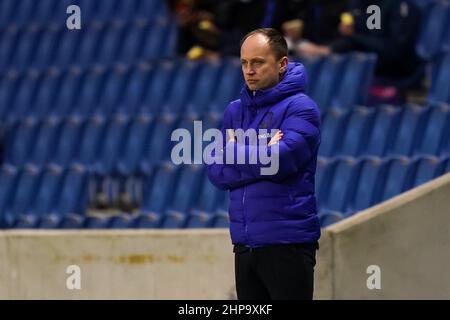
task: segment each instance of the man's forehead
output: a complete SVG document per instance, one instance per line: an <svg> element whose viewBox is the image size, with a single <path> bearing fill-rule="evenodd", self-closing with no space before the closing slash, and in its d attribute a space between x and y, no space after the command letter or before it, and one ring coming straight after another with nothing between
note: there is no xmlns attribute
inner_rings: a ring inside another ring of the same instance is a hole
<svg viewBox="0 0 450 320"><path fill-rule="evenodd" d="M259 55L266 55L270 53L270 47L268 41L268 40L264 35L260 34L255 34L250 36L246 39L242 45L241 50L241 57L243 58L248 56L249 57Z"/></svg>

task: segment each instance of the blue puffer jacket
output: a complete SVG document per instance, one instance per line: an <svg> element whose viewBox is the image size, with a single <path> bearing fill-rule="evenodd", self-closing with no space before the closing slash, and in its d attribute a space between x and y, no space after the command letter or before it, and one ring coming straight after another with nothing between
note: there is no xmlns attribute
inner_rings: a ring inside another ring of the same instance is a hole
<svg viewBox="0 0 450 320"><path fill-rule="evenodd" d="M280 129L285 134L279 143L279 171L273 175L261 175L260 167L265 167L257 164L208 164L208 175L211 182L219 188L230 190L230 204L229 208L230 224L230 231L233 244L242 244L252 247L256 247L273 244L308 243L317 241L320 236L320 226L317 215L315 191L315 174L318 148L320 143L320 113L314 101L305 94L306 78L304 66L299 63L289 63L287 71L277 85L267 90L259 90L252 94L246 86L242 89L240 99L230 103L224 113L222 132L225 136L225 129ZM234 147L236 152L248 152L257 146L240 144ZM269 136L265 142L271 141Z"/></svg>

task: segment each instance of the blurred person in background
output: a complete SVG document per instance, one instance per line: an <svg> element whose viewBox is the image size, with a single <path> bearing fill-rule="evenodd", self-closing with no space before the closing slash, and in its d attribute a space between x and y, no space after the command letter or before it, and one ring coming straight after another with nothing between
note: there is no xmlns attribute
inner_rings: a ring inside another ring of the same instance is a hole
<svg viewBox="0 0 450 320"><path fill-rule="evenodd" d="M178 26L178 34L176 50L177 54L186 56L189 59L195 60L200 58L215 57L219 49L219 42L221 32L217 26L215 21L216 17L216 1L212 0L168 0L169 7L174 13L176 17Z"/></svg>
<svg viewBox="0 0 450 320"><path fill-rule="evenodd" d="M327 45L308 42L302 42L296 48L296 53L300 56L307 57L328 55L332 53L343 53L353 51L371 52L376 53L378 57L375 71L376 79L375 84L379 89L385 86L389 88L396 87L398 92L393 92L399 100L403 94L402 90L415 85L420 79L420 75L416 75L422 62L416 53L415 48L420 20L420 10L409 0L348 0L347 12L342 14L339 26L339 36ZM367 13L367 8L372 5L377 5L380 9L380 29L369 29L366 22L372 13ZM400 103L397 99L394 103Z"/></svg>
<svg viewBox="0 0 450 320"><path fill-rule="evenodd" d="M239 42L242 37L249 32L258 28L265 28L270 27L281 31L283 23L298 19L309 1L305 0L231 0L219 2L217 6L217 24L223 32L220 43L220 54L227 56L239 56L240 52Z"/></svg>

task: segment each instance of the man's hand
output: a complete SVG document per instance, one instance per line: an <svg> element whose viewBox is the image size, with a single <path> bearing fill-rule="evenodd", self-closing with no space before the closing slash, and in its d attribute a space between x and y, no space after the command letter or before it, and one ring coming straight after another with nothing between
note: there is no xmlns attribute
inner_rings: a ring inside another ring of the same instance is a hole
<svg viewBox="0 0 450 320"><path fill-rule="evenodd" d="M278 143L278 141L282 139L283 135L282 131L280 129L271 139L268 144L268 146L274 145L274 144Z"/></svg>

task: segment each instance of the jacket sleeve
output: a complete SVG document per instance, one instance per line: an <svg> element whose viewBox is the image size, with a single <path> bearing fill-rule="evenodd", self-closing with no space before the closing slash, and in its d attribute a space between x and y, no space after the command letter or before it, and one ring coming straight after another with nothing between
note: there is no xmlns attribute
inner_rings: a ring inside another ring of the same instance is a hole
<svg viewBox="0 0 450 320"><path fill-rule="evenodd" d="M236 154L245 153L246 159L249 159L252 155L259 155L259 152L266 153L273 163L273 158L278 158L278 167L274 169L274 174L262 174L262 168L270 166L261 164L259 157L256 164L237 164L233 165L241 174L247 177L253 177L257 179L266 179L274 181L280 181L301 170L304 170L315 156L320 143L320 115L314 102L310 98L305 96L291 103L288 108L285 118L282 123L280 129L284 134L277 147L271 147L255 145L249 145L245 146L241 144L236 146Z"/></svg>
<svg viewBox="0 0 450 320"><path fill-rule="evenodd" d="M207 171L208 177L212 184L216 186L217 188L225 190L240 187L254 182L260 179L259 177L255 177L253 174L241 171L232 164L226 164L225 157L226 159L226 152L222 154L223 160L222 164L214 163L207 166ZM229 150L229 148L233 148L235 144L234 142L226 142L227 140L226 129L232 129L231 113L230 111L231 103L226 109L224 113L223 122L221 131L223 140L223 150ZM212 157L216 156L213 152Z"/></svg>

